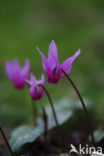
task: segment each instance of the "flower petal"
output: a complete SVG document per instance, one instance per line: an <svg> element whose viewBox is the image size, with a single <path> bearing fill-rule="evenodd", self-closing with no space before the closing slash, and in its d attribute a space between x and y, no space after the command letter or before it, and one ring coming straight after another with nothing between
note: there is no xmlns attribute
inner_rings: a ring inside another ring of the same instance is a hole
<svg viewBox="0 0 104 156"><path fill-rule="evenodd" d="M24 86L26 82L25 80L28 78L29 66L28 61L26 61L26 63L23 69L21 69L19 62L17 60L13 60L11 63L8 61L6 62L5 67L6 73L7 75L14 85L15 88L18 89L22 89Z"/></svg>
<svg viewBox="0 0 104 156"><path fill-rule="evenodd" d="M39 89L38 85L40 84L44 85L45 83L44 75L41 76L41 80L37 80L35 76L31 73L31 80L30 81L26 80L27 83L30 84L30 88L29 91L30 95L32 98L32 100L37 100L41 99L44 94L44 89L42 88Z"/></svg>
<svg viewBox="0 0 104 156"><path fill-rule="evenodd" d="M22 79L21 69L19 64L17 60L13 60L15 61L12 61L11 65L12 75L11 79L16 85L16 83L19 84L21 83Z"/></svg>
<svg viewBox="0 0 104 156"><path fill-rule="evenodd" d="M43 74L42 74L41 78L42 79L37 81L37 85L41 84L44 85L45 83L45 79Z"/></svg>
<svg viewBox="0 0 104 156"><path fill-rule="evenodd" d="M73 56L65 60L61 66L61 67L66 73L70 72L72 65L73 62L80 53L80 48ZM62 75L63 75L63 74L62 73Z"/></svg>
<svg viewBox="0 0 104 156"><path fill-rule="evenodd" d="M56 64L55 63L54 57L57 61L58 58L57 53L57 48L55 43L53 39L49 46L48 57L48 62L51 68L54 68Z"/></svg>
<svg viewBox="0 0 104 156"><path fill-rule="evenodd" d="M12 79L12 72L11 63L8 61L6 61L5 66L5 70L7 75L9 79Z"/></svg>
<svg viewBox="0 0 104 156"><path fill-rule="evenodd" d="M33 73L31 73L31 81L33 84L37 84L37 80L35 76L34 77Z"/></svg>
<svg viewBox="0 0 104 156"><path fill-rule="evenodd" d="M54 41L55 40L52 40L49 46L48 58L49 57L50 59L52 55L53 56L57 59L58 55L57 57L57 47Z"/></svg>
<svg viewBox="0 0 104 156"><path fill-rule="evenodd" d="M44 54L41 52L39 48L36 48L40 55L41 55L43 67L46 73L48 67L48 63L46 58Z"/></svg>
<svg viewBox="0 0 104 156"><path fill-rule="evenodd" d="M39 93L40 95L39 90L37 87L31 86L29 90L30 95L32 98L32 100L39 100L40 98L40 97Z"/></svg>
<svg viewBox="0 0 104 156"><path fill-rule="evenodd" d="M34 83L34 77L32 72L31 75L30 81L26 79L25 78L25 82L29 84L29 85L33 85Z"/></svg>
<svg viewBox="0 0 104 156"><path fill-rule="evenodd" d="M26 79L25 78L25 82L29 84L30 85L32 85L32 82Z"/></svg>
<svg viewBox="0 0 104 156"><path fill-rule="evenodd" d="M25 63L24 67L22 69L22 75L24 79L28 79L29 75L30 65L29 60L26 60Z"/></svg>

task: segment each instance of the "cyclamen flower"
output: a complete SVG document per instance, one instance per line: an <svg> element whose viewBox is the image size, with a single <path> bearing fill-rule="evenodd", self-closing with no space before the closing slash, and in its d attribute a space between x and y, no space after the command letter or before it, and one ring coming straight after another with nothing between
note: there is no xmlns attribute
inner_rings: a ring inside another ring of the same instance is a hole
<svg viewBox="0 0 104 156"><path fill-rule="evenodd" d="M5 66L5 70L8 77L12 82L13 83L15 88L18 89L23 89L25 85L26 84L25 79L28 79L29 75L30 65L28 60L25 61L25 64L23 68L20 67L20 65L17 60L13 60L12 62L6 61Z"/></svg>
<svg viewBox="0 0 104 156"><path fill-rule="evenodd" d="M44 89L43 88L39 88L39 84L40 85L44 86L45 84L45 82L44 75L41 76L41 80L37 80L35 76L32 74L31 73L31 77L30 81L26 80L26 81L30 86L29 92L31 97L32 97L32 100L38 100L42 98L44 94Z"/></svg>
<svg viewBox="0 0 104 156"><path fill-rule="evenodd" d="M58 82L63 75L64 75L61 69L62 69L67 73L69 73L71 71L72 65L73 62L80 53L80 49L71 57L67 59L61 64L60 64L58 60L57 49L55 42L52 40L51 44L49 45L48 58L46 59L45 55L41 52L39 48L37 48L37 50L39 53L41 55L43 68L48 78L48 82L53 83L54 83L54 84Z"/></svg>

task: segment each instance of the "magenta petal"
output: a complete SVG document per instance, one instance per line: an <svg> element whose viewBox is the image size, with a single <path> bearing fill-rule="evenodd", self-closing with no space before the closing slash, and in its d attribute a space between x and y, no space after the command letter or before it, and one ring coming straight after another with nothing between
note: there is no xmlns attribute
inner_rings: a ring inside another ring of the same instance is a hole
<svg viewBox="0 0 104 156"><path fill-rule="evenodd" d="M24 80L28 78L29 70L29 63L27 60L26 63L23 69L21 69L20 64L17 62L19 61L13 60L11 63L7 61L5 65L5 67L6 73L8 77L12 82L13 83L15 88L18 89L22 89L24 86L26 82L26 81Z"/></svg>
<svg viewBox="0 0 104 156"><path fill-rule="evenodd" d="M57 59L57 47L54 41L55 40L52 40L49 46L48 58L49 57L50 59L52 55L53 56Z"/></svg>
<svg viewBox="0 0 104 156"><path fill-rule="evenodd" d="M24 81L22 80L21 69L19 64L18 61L15 60L11 62L10 65L8 64L8 69L10 69L11 70L11 74L10 75L7 75L9 78L13 83L14 84L15 88L20 89L22 88L22 82ZM8 73L8 74L10 74ZM10 68L11 68L11 69ZM9 76L10 76L10 77Z"/></svg>
<svg viewBox="0 0 104 156"><path fill-rule="evenodd" d="M52 39L52 41L49 46L48 57L48 62L51 68L54 68L56 64L55 63L54 57L57 61L58 57L57 59L57 48L55 43Z"/></svg>
<svg viewBox="0 0 104 156"><path fill-rule="evenodd" d="M6 61L5 66L5 70L8 77L10 80L12 77L12 72L11 63L8 61Z"/></svg>
<svg viewBox="0 0 104 156"><path fill-rule="evenodd" d="M28 60L26 60L25 63L24 67L22 69L22 75L24 79L28 79L29 76L30 64Z"/></svg>
<svg viewBox="0 0 104 156"><path fill-rule="evenodd" d="M38 88L38 84L37 86L38 81L35 76L31 73L31 81L32 85L30 85L38 91L39 89Z"/></svg>
<svg viewBox="0 0 104 156"><path fill-rule="evenodd" d="M33 73L31 73L31 80L32 84L33 84L37 85L37 81L35 75L34 77Z"/></svg>
<svg viewBox="0 0 104 156"><path fill-rule="evenodd" d="M73 62L80 53L80 48L73 56L65 60L61 66L62 69L67 73L69 73L71 69L72 65ZM63 74L62 73L62 75L63 75Z"/></svg>
<svg viewBox="0 0 104 156"><path fill-rule="evenodd" d="M21 69L19 64L17 60L13 60L15 61L12 61L12 69L13 75L12 73L12 78L14 81L18 79L22 79Z"/></svg>
<svg viewBox="0 0 104 156"><path fill-rule="evenodd" d="M29 84L29 85L33 85L35 83L36 85L36 82L34 82L34 77L32 73L31 72L31 76L30 81L26 79L25 78L25 82Z"/></svg>
<svg viewBox="0 0 104 156"><path fill-rule="evenodd" d="M44 54L41 52L39 48L36 48L40 55L41 55L42 59L43 69L44 67L45 72L46 72L48 67L48 63L46 58Z"/></svg>
<svg viewBox="0 0 104 156"><path fill-rule="evenodd" d="M15 60L10 63L8 60L5 65L6 71L6 73L10 80L14 82L15 83L18 79L18 82L21 78L21 71L18 61Z"/></svg>
<svg viewBox="0 0 104 156"><path fill-rule="evenodd" d="M45 79L43 74L42 74L41 78L42 79L37 81L37 85L41 84L44 85L45 83Z"/></svg>
<svg viewBox="0 0 104 156"><path fill-rule="evenodd" d="M35 87L31 86L29 91L30 95L32 98L32 100L39 100L40 98L39 94L39 90Z"/></svg>
<svg viewBox="0 0 104 156"><path fill-rule="evenodd" d="M25 81L22 75L22 70L19 63L17 63L19 62L15 60L13 61L12 62L12 79L11 79L14 84L15 88L18 89L22 89L24 87L25 83Z"/></svg>
<svg viewBox="0 0 104 156"><path fill-rule="evenodd" d="M41 80L37 80L35 76L32 74L31 73L31 77L30 81L26 80L26 81L30 86L29 92L32 99L33 100L37 100L41 99L44 94L44 89L43 88L39 88L39 86L37 85L42 84L44 87L45 83L44 75L41 76Z"/></svg>
<svg viewBox="0 0 104 156"><path fill-rule="evenodd" d="M32 82L26 79L25 78L25 82L29 84L30 85L32 85Z"/></svg>

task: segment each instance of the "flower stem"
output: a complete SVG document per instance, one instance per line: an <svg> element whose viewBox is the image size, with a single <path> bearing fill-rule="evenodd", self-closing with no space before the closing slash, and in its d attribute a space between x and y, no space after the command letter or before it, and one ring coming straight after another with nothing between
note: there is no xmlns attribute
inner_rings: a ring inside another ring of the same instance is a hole
<svg viewBox="0 0 104 156"><path fill-rule="evenodd" d="M52 99L48 91L43 85L39 84L39 86L43 88L49 100L52 111L55 122L57 127L60 128L56 114L55 109L53 104Z"/></svg>
<svg viewBox="0 0 104 156"><path fill-rule="evenodd" d="M0 131L4 139L9 151L11 155L11 156L15 156L13 152L7 139L3 130L1 126L0 127Z"/></svg>
<svg viewBox="0 0 104 156"><path fill-rule="evenodd" d="M42 106L42 110L43 114L42 116L44 124L44 134L45 140L47 140L48 132L48 117L44 106Z"/></svg>
<svg viewBox="0 0 104 156"><path fill-rule="evenodd" d="M37 112L36 104L35 101L32 100L32 104L33 114L33 123L35 123L36 124Z"/></svg>
<svg viewBox="0 0 104 156"><path fill-rule="evenodd" d="M33 115L33 120L32 118L33 122L33 125L36 124L37 112L36 104L34 100L31 100L32 109ZM29 85L27 85L27 89L29 89ZM30 96L29 95L29 97L30 97Z"/></svg>
<svg viewBox="0 0 104 156"><path fill-rule="evenodd" d="M80 100L84 111L89 124L89 128L92 140L93 144L95 141L92 128L90 119L89 115L87 111L87 109L82 98L81 93L80 95L79 91L74 83L66 72L62 69L61 70L69 81L72 85L76 92Z"/></svg>

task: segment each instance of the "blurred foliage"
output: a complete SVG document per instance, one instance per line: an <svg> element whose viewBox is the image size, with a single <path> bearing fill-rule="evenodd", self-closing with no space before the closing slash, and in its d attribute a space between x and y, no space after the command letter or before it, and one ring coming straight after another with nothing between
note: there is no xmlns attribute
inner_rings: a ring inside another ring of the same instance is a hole
<svg viewBox="0 0 104 156"><path fill-rule="evenodd" d="M31 65L31 70L38 78L43 71L40 56L34 47L39 46L42 51L47 55L48 47L49 43L54 39L58 47L58 51L59 57L60 62L72 55L77 49L81 48L82 52L73 65L72 70L70 74L72 78L80 90L83 96L91 99L98 108L103 103L104 99L103 93L104 89L104 59L103 61L104 55L104 42L103 44L104 38L104 1L92 0L78 0L80 1L72 0L68 1L58 0L21 0L16 1L10 0L11 1L4 0L6 1L0 1L0 120L4 123L10 125L15 126L21 122L30 122L32 117L32 112L31 101L26 88L22 91L17 91L13 88L11 83L8 79L5 74L4 68L5 60L11 60L17 58L20 62L22 66L26 58L29 58ZM67 87L68 83L64 77L57 86L47 84L48 89L49 89L54 100L58 100L61 97L76 98L76 95L71 86ZM42 100L37 102L37 106L41 107L41 103L46 103L47 98L46 100L45 96ZM101 109L99 113L103 114Z"/></svg>
<svg viewBox="0 0 104 156"><path fill-rule="evenodd" d="M23 125L13 130L13 132L11 134L10 143L13 151L17 151L21 149L20 148L29 143L35 142L39 137L43 135L43 139L41 140L44 140L44 135L45 131L44 126L45 126L43 120L43 119L39 117L38 116L36 123L36 125L34 126L27 125ZM72 115L72 111L70 111L70 107L69 105L65 105L64 107L63 103L60 103L59 101L59 103L55 105L55 109L57 113L57 117L59 125L61 126L66 123L70 119ZM47 116L47 119L48 123L47 121L48 130L47 135L49 135L50 131L49 133L49 129L51 132L55 131L58 136L58 134L63 135L59 131L60 128L57 127L53 115L51 108L48 106L49 107L45 108L45 112ZM42 117L43 115L43 113L40 109L40 116ZM58 131L56 130L57 128L58 130ZM45 140L47 138L46 136Z"/></svg>

